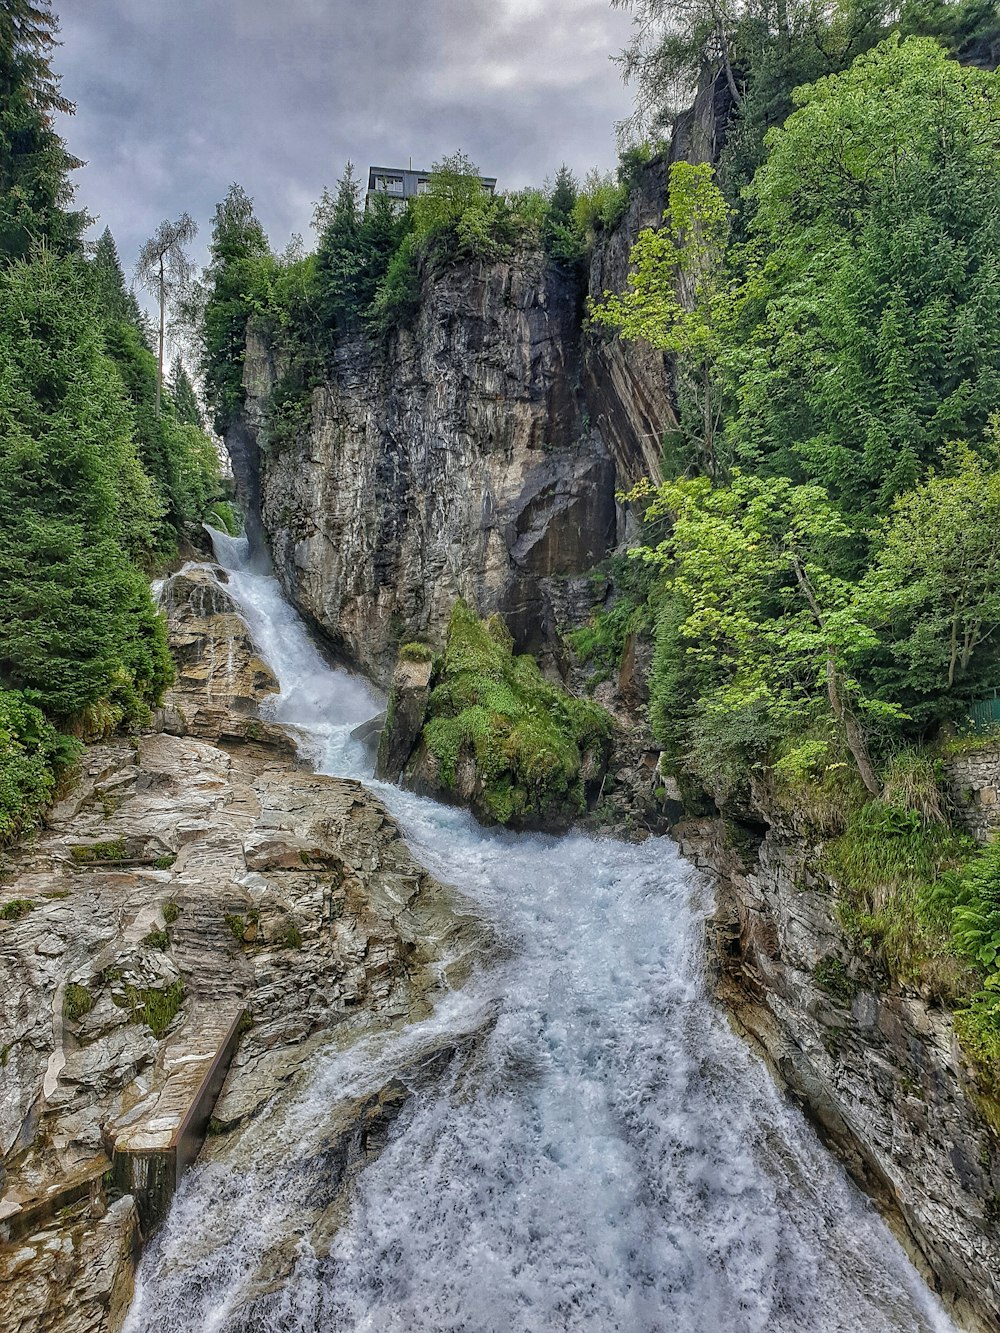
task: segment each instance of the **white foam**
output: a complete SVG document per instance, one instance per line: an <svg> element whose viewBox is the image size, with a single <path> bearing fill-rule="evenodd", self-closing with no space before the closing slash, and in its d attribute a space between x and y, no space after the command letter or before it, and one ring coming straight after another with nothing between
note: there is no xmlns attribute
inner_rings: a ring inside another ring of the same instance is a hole
<svg viewBox="0 0 1000 1333"><path fill-rule="evenodd" d="M317 1057L304 1087L272 1105L241 1139L239 1162L195 1168L183 1184L165 1227L145 1257L126 1332L376 1330L380 1333L539 1333L543 1330L643 1333L940 1333L954 1328L879 1219L709 1000L701 972L708 893L666 838L634 846L576 835L561 839L484 831L466 814L376 783L420 860L471 897L505 943L494 961L420 1024ZM273 714L310 731L324 771L364 777L369 763L347 734L380 704L364 683L328 665L271 578L246 570L234 544L216 552L230 569L230 585L284 690ZM371 1092L443 1039L458 1049L443 1075L406 1075L414 1089L383 1152L357 1176L349 1218L329 1246L299 1235L302 1218L327 1185L324 1146L336 1100ZM274 1265L292 1273L261 1298L260 1276Z"/></svg>

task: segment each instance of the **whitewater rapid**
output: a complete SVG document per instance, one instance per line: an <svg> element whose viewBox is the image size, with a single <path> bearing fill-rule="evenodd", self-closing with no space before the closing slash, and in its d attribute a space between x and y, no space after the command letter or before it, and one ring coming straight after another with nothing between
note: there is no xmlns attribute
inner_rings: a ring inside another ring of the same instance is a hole
<svg viewBox="0 0 1000 1333"><path fill-rule="evenodd" d="M242 542L218 537L216 551L257 642L282 685L272 716L305 731L318 770L368 781L390 809L419 860L469 898L496 936L493 954L461 990L444 994L430 1019L315 1056L305 1086L268 1107L242 1139L239 1160L201 1164L186 1176L164 1227L144 1257L125 1333L538 1333L568 1330L635 1333L951 1333L954 1327L869 1203L859 1194L708 997L701 967L711 892L665 838L637 846L577 835L560 838L486 831L466 814L370 780L370 763L348 733L377 710L381 701L357 678L328 666L273 577L247 567ZM399 1073L412 1091L383 1151L356 1175L344 1223L328 1237L313 1236L300 1220L323 1190L322 1144L336 1099L366 1095ZM444 1045L451 1058L421 1069L421 1053Z"/></svg>

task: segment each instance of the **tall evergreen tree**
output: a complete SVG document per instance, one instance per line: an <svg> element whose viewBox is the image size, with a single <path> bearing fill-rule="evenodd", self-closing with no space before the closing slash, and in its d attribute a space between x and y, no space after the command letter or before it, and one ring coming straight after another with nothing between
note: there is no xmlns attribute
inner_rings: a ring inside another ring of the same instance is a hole
<svg viewBox="0 0 1000 1333"><path fill-rule="evenodd" d="M316 262L317 306L326 327L332 331L342 332L356 327L359 311L359 287L362 271L361 235L362 219L359 202L360 187L355 177L353 164L348 160L334 200L325 195L317 211L317 220L321 226Z"/></svg>
<svg viewBox="0 0 1000 1333"><path fill-rule="evenodd" d="M171 370L169 385L176 419L180 424L194 426L203 431L205 426L204 420L194 387L181 357L177 355L174 359Z"/></svg>
<svg viewBox="0 0 1000 1333"><path fill-rule="evenodd" d="M266 235L253 210L253 201L238 184L233 184L215 212L206 283L200 295L201 305L199 324L202 347L202 366L206 397L213 413L215 429L222 434L243 402L242 372L245 352L247 319L258 305L273 262Z"/></svg>
<svg viewBox="0 0 1000 1333"><path fill-rule="evenodd" d="M83 163L69 153L54 126L54 113L72 113L74 107L59 91L59 78L51 70L51 52L56 43L57 23L47 0L0 0L0 256L9 259L26 255L36 241L43 240L59 254L79 248L81 234L89 219L84 211L71 209L73 189L68 176Z"/></svg>
<svg viewBox="0 0 1000 1333"><path fill-rule="evenodd" d="M103 334L79 265L44 254L31 263L16 263L0 273L0 536L0 686L19 689L54 716L67 719L102 702L106 724L141 715L145 704L157 697L171 672L162 625L154 610L145 577L131 560L153 546L159 515L157 500L134 450L132 414L116 368L104 353Z"/></svg>
<svg viewBox="0 0 1000 1333"><path fill-rule="evenodd" d="M113 321L124 321L132 325L145 337L148 331L148 322L133 293L127 286L116 243L110 229L106 227L96 245L93 256L92 264L96 282L100 311Z"/></svg>

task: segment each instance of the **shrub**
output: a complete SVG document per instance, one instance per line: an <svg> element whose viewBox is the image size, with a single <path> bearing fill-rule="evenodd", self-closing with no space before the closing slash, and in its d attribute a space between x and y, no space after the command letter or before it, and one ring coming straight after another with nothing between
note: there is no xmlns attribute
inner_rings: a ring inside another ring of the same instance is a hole
<svg viewBox="0 0 1000 1333"><path fill-rule="evenodd" d="M6 845L32 826L55 793L60 776L75 762L80 750L78 743L60 734L45 719L40 710L27 703L22 695L16 691L0 690L0 846Z"/></svg>

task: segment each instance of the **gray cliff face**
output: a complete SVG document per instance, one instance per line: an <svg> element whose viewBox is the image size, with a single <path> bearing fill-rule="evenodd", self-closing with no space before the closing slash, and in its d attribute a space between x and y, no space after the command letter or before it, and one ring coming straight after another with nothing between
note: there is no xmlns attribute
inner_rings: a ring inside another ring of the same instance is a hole
<svg viewBox="0 0 1000 1333"><path fill-rule="evenodd" d="M644 477L660 480L662 438L665 432L677 426L672 394L672 371L668 356L644 343L623 342L613 331L594 326L585 334L585 391L592 420L605 439L614 460L620 486L628 489ZM646 167L631 195L624 217L595 247L588 277L589 295L595 299L624 290L629 270L630 251L642 229L659 225L666 206L668 163L660 158Z"/></svg>
<svg viewBox="0 0 1000 1333"><path fill-rule="evenodd" d="M422 305L413 327L401 330L378 354L359 339L342 346L325 384L314 391L309 424L293 444L270 448L264 422L277 370L266 343L250 334L245 365L246 408L232 429L230 442L242 495L251 505L257 493L276 568L288 595L346 657L384 684L389 679L397 645L408 638L441 641L451 607L461 596L481 614L503 613L520 651L556 651L558 627L575 603L572 580L600 562L621 536L615 489L658 471L659 439L673 418L662 355L582 335L583 295L579 281L531 251L500 263L471 262L424 275ZM631 239L662 212L663 168L653 172L620 228L606 241L591 280L602 288L624 280Z"/></svg>
<svg viewBox="0 0 1000 1333"><path fill-rule="evenodd" d="M886 1216L931 1283L942 1291L962 1326L976 1330L1000 1330L1000 1231L996 1214L1000 1187L999 1108L982 1097L965 1062L949 1014L914 991L891 988L867 972L851 948L835 913L836 885L816 873L817 848L801 835L774 825L759 844L736 845L721 820L689 820L674 829L686 854L719 875L718 909L712 930L719 994L742 1030L761 1048L776 1075L811 1114L821 1132Z"/></svg>

